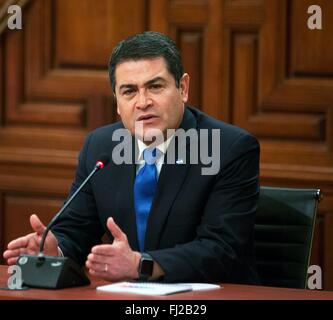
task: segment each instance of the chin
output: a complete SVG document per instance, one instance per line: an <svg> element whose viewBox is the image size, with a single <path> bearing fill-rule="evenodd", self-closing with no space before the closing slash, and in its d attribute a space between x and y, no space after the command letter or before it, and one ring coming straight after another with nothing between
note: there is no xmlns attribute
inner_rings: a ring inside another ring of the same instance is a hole
<svg viewBox="0 0 333 320"><path fill-rule="evenodd" d="M164 131L159 128L148 128L144 130L142 139L143 141L148 143L155 142L156 144L157 145L163 142L164 142Z"/></svg>

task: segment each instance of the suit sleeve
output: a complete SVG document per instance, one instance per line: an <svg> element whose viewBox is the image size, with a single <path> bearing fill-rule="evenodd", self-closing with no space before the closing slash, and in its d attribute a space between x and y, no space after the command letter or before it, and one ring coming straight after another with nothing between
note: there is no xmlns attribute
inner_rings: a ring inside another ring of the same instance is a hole
<svg viewBox="0 0 333 320"><path fill-rule="evenodd" d="M216 175L213 187L210 193L203 211L201 222L197 228L195 240L179 245L172 248L148 252L161 266L165 273L164 281L168 282L187 281L256 283L256 273L253 268L253 242L254 220L257 207L259 192L259 145L256 139L248 134L241 134L231 146L228 152L228 161L221 166L220 172Z"/></svg>
<svg viewBox="0 0 333 320"><path fill-rule="evenodd" d="M90 251L91 247L101 242L101 238L104 232L99 220L97 213L96 204L90 183L89 181L73 201L69 208L65 211L56 224L52 229L52 231L58 239L59 246L65 256L69 256L79 263L83 265ZM87 156L91 135L89 135L80 153L75 177L71 187L68 200L85 179L93 168L87 168Z"/></svg>

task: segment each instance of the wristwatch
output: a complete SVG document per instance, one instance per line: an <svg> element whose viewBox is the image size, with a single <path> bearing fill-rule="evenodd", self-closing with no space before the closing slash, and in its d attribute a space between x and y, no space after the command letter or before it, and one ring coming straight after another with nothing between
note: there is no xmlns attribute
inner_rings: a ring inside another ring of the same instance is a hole
<svg viewBox="0 0 333 320"><path fill-rule="evenodd" d="M143 281L145 281L149 279L149 277L151 277L153 273L153 269L154 261L152 257L148 254L143 252L142 254L141 252L141 257L139 266L138 271L139 276L138 280Z"/></svg>

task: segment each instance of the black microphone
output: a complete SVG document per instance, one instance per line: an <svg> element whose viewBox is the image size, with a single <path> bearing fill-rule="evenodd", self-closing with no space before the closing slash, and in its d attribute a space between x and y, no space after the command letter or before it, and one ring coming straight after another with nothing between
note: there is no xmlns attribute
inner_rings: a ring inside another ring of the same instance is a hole
<svg viewBox="0 0 333 320"><path fill-rule="evenodd" d="M23 284L29 287L49 288L54 289L69 287L86 285L90 284L90 281L83 270L75 261L68 257L64 257L44 256L44 248L45 240L49 231L61 215L68 207L87 183L93 176L98 171L104 168L110 162L110 157L106 154L101 154L98 159L92 171L73 194L66 202L61 209L52 219L44 231L42 237L40 244L40 251L38 255L22 254L18 257L17 265L21 268L22 280Z"/></svg>

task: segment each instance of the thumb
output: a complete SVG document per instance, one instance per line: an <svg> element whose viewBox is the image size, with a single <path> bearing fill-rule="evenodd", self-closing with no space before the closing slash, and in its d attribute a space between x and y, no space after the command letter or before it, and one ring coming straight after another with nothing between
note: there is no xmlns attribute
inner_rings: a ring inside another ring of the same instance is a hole
<svg viewBox="0 0 333 320"><path fill-rule="evenodd" d="M42 235L44 231L46 228L45 226L38 217L38 216L34 214L30 216L30 222L31 226L33 229L38 235Z"/></svg>
<svg viewBox="0 0 333 320"><path fill-rule="evenodd" d="M113 236L115 240L122 241L127 241L127 238L125 234L120 228L114 221L112 217L109 217L107 221L107 226Z"/></svg>

